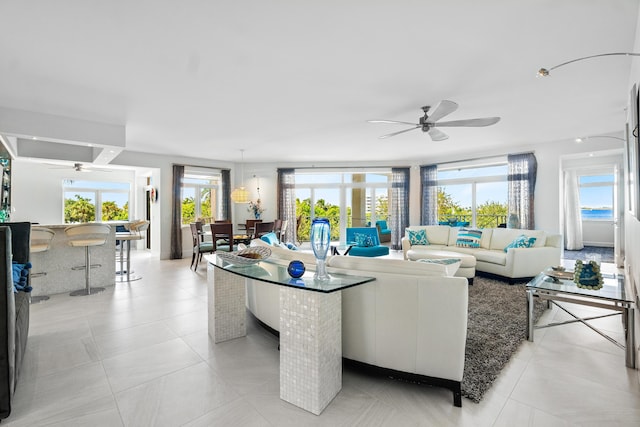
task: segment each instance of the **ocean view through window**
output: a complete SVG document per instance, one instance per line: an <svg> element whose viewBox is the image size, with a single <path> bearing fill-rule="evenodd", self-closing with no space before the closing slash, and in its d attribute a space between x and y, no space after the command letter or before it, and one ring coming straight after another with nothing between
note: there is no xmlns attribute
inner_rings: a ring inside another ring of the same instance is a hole
<svg viewBox="0 0 640 427"><path fill-rule="evenodd" d="M614 216L613 204L614 184L614 175L584 175L579 177L581 214L583 220L613 220Z"/></svg>

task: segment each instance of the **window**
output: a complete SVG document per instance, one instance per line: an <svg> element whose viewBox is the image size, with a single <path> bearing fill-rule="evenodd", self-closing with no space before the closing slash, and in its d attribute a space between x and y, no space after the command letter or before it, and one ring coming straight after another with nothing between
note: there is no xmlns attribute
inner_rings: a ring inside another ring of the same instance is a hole
<svg viewBox="0 0 640 427"><path fill-rule="evenodd" d="M375 220L388 220L389 212L388 202L391 185L391 171L387 169L351 172L333 171L318 172L317 170L307 172L303 170L296 171L296 215L301 217L301 222L297 233L299 241L309 240L310 222L314 217L326 217L330 219L332 240L344 240L346 227L361 227L375 224Z"/></svg>
<svg viewBox="0 0 640 427"><path fill-rule="evenodd" d="M182 224L188 224L200 218L204 218L221 219L221 174L219 171L201 168L185 168L184 178L182 184Z"/></svg>
<svg viewBox="0 0 640 427"><path fill-rule="evenodd" d="M130 183L71 180L64 180L63 185L64 211L63 213L64 223L80 223L96 221L129 220L129 207Z"/></svg>
<svg viewBox="0 0 640 427"><path fill-rule="evenodd" d="M447 224L455 226L472 226L480 228L487 228L496 227L505 223L508 215L508 187L507 183L508 165L504 163L481 166L438 168L438 220L440 224Z"/></svg>
<svg viewBox="0 0 640 427"><path fill-rule="evenodd" d="M579 193L581 208L582 220L614 220L613 212L614 174L605 174L603 175L585 175L579 176Z"/></svg>

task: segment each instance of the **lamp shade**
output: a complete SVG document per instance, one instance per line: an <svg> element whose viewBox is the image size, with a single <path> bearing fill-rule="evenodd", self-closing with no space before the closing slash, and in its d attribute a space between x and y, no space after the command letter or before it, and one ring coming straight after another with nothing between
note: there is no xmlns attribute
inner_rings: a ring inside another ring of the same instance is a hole
<svg viewBox="0 0 640 427"><path fill-rule="evenodd" d="M231 199L234 203L247 203L250 201L249 198L249 192L244 188L246 187L241 187L233 190L230 195Z"/></svg>

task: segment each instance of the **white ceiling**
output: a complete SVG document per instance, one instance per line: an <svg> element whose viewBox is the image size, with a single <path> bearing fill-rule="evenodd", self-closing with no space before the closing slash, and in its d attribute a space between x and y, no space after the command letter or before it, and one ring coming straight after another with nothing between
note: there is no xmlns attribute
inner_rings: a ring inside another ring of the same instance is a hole
<svg viewBox="0 0 640 427"><path fill-rule="evenodd" d="M623 131L630 69L633 59L623 56L592 59L560 68L546 78L535 78L536 71L574 58L608 52L633 51L639 0L488 0L304 1L284 0L188 1L149 0L55 1L3 0L0 4L0 107L126 126L126 150L237 161L243 147L246 161L393 161L551 141ZM403 129L398 125L369 124L366 119L418 120L423 105L434 105L441 99L455 100L461 107L448 120L500 115L502 122L487 128L447 129L450 140L435 144L420 129L380 141L377 136Z"/></svg>

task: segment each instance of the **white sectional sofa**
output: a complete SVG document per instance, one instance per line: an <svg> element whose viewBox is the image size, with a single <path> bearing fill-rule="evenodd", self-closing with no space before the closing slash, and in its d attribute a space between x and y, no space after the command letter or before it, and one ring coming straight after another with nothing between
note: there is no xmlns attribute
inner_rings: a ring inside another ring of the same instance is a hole
<svg viewBox="0 0 640 427"><path fill-rule="evenodd" d="M451 389L454 394L454 405L461 406L461 382L464 368L468 307L468 287L466 278L452 277L459 264L445 265L389 259L344 256L334 256L327 259L328 272L376 277L375 281L342 291L342 357L369 367L376 367L395 374L404 373L413 378L417 376L420 380ZM279 286L247 280L247 307L258 319L274 330L279 330ZM269 261L287 265L291 260L300 259L311 271L314 267L315 260L312 254L272 247L272 254ZM254 240L251 245L265 245L262 241Z"/></svg>
<svg viewBox="0 0 640 427"><path fill-rule="evenodd" d="M473 255L476 259L476 270L505 277L511 279L534 277L548 267L554 265L559 265L561 260L561 249L562 237L558 234L550 234L540 230L509 229L503 228L489 228L481 229L482 233L479 248L473 248L456 246L459 228L445 225L435 225L431 226L411 226L407 228L414 231L422 229L426 231L427 239L430 245L411 245L407 234L402 240L402 246L405 259L410 259L429 258L429 251L449 251ZM510 248L505 252L504 248L521 235L537 238L532 248Z"/></svg>

